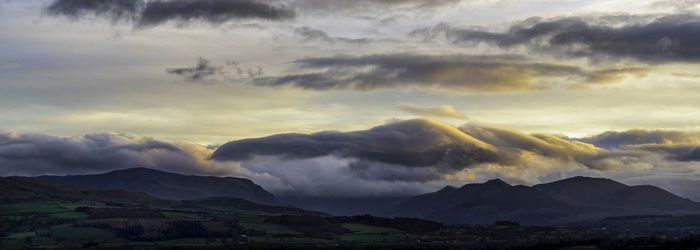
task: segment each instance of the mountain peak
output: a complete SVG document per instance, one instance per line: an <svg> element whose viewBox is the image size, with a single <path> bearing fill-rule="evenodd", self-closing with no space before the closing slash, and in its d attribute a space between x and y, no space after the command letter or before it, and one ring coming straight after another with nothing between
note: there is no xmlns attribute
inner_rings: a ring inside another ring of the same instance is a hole
<svg viewBox="0 0 700 250"><path fill-rule="evenodd" d="M603 185L622 186L626 186L626 185L611 179L595 177L576 176L571 178L560 180L552 183L577 183L586 184Z"/></svg>
<svg viewBox="0 0 700 250"><path fill-rule="evenodd" d="M506 186L511 187L511 185L504 181L498 178L494 179L492 179L485 182L482 184L491 185Z"/></svg>

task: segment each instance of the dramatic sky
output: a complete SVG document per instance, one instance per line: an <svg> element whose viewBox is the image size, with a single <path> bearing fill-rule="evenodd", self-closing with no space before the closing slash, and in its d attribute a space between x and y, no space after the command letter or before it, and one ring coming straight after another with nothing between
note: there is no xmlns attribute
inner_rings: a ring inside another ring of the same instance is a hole
<svg viewBox="0 0 700 250"><path fill-rule="evenodd" d="M609 177L630 184L650 183L667 187L678 193L700 180L700 1L578 0L77 0L0 0L0 175L85 174L132 167L151 167L180 173L248 177L274 193L328 196L403 195L432 191L446 184L458 185L501 177L513 183L532 184L578 175Z"/></svg>

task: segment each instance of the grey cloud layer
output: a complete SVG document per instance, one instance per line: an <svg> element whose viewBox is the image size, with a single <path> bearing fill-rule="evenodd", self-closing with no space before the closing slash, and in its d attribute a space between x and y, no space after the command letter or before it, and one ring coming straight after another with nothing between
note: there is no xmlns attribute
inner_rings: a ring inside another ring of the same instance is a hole
<svg viewBox="0 0 700 250"><path fill-rule="evenodd" d="M648 68L642 67L607 69L588 71L579 67L561 64L532 61L520 56L502 55L489 56L449 55L437 56L429 55L388 54L390 55L374 55L357 57L345 56L321 58L308 58L294 62L300 69L315 70L313 73L299 74L276 77L256 78L254 83L259 86L291 86L305 89L318 90L349 89L362 91L413 86L427 88L436 88L461 92L508 92L529 90L546 87L548 80L557 79L581 84L586 83L603 83L623 79L631 74L639 76L641 72L647 72Z"/></svg>
<svg viewBox="0 0 700 250"><path fill-rule="evenodd" d="M274 6L262 1L252 0L170 0L166 1L122 0L56 0L46 8L46 12L51 15L66 16L75 19L86 16L107 16L116 21L134 22L139 27L146 27L158 25L170 21L184 22L195 21L200 21L214 24L218 24L232 20L253 18L271 20L280 20L294 18L294 11L280 6Z"/></svg>
<svg viewBox="0 0 700 250"><path fill-rule="evenodd" d="M602 58L610 58L614 59L627 58L651 63L666 62L700 62L700 50L697 45L700 41L700 18L695 15L688 14L661 17L644 22L647 17L626 15L609 17L601 17L593 19L582 17L576 17L552 19L531 18L511 26L506 32L492 32L474 28L456 28L446 24L441 24L434 27L415 30L408 35L416 37L422 37L427 40L443 35L454 43L467 45L481 43L491 44L504 48L511 48L517 46L525 46L540 51L575 57Z"/></svg>

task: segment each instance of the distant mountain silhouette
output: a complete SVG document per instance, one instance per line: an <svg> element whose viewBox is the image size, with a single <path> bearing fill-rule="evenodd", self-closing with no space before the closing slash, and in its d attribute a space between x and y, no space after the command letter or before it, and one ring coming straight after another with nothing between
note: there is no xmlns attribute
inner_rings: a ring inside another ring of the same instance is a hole
<svg viewBox="0 0 700 250"><path fill-rule="evenodd" d="M103 189L125 190L145 193L159 198L173 200L183 200L200 199L214 197L226 197L243 199L259 203L272 204L277 204L275 197L260 186L247 179L241 178L184 175L146 168L131 168L102 174L88 175L56 176L42 176L37 178L58 180L68 182L88 185Z"/></svg>
<svg viewBox="0 0 700 250"><path fill-rule="evenodd" d="M512 186L499 179L492 180L478 184L467 184L459 188L448 186L438 191L410 198L400 204L391 212L391 216L412 217L427 219L447 223L468 223L487 224L502 220L517 221L524 224L545 225L565 223L578 220L599 218L610 216L644 214L677 214L700 213L700 204L677 196L653 186L629 186L607 179L575 177L555 182L531 187L521 185Z"/></svg>
<svg viewBox="0 0 700 250"><path fill-rule="evenodd" d="M699 204L688 199L682 198L655 186L647 185L629 186L609 179L584 177L575 177L545 184L535 185L533 188L545 193L551 197L577 205L592 207L598 207L640 211L645 210L674 210L697 209Z"/></svg>
<svg viewBox="0 0 700 250"><path fill-rule="evenodd" d="M700 180L694 180L675 178L667 178L661 177L648 180L638 180L634 182L641 183L653 183L653 185L681 196L692 200L700 203Z"/></svg>

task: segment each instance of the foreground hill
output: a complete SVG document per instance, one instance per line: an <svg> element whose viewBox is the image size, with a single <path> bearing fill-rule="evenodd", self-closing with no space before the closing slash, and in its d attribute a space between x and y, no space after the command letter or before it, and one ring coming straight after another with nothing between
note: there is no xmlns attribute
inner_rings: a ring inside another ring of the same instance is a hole
<svg viewBox="0 0 700 250"><path fill-rule="evenodd" d="M146 193L159 198L173 200L183 200L200 199L212 197L227 197L238 198L260 203L276 204L276 197L248 179L241 178L183 175L145 168L130 168L132 169L119 170L103 174L62 176L42 176L37 178L58 180L68 182L88 185L103 189L125 190Z"/></svg>
<svg viewBox="0 0 700 250"><path fill-rule="evenodd" d="M390 215L421 218L447 223L470 223L487 224L503 220L509 220L531 225L550 225L582 220L599 219L608 216L615 216L649 214L685 214L700 213L700 204L677 196L657 187L651 186L628 186L608 179L575 177L555 182L528 187L520 185L512 186L498 179L478 184L468 184L459 188L448 186L436 192L413 197L396 206Z"/></svg>
<svg viewBox="0 0 700 250"><path fill-rule="evenodd" d="M309 211L291 207L262 204L238 198L222 197L213 197L201 199L183 200L170 200L158 198L145 193L122 190L105 190L82 184L76 184L55 179L16 177L5 177L0 179L0 202L5 204L47 202L77 202L102 203L110 206L125 207L154 207L172 209L184 209L188 211L201 211L235 213L252 214L281 214L304 215L323 215L323 213Z"/></svg>

